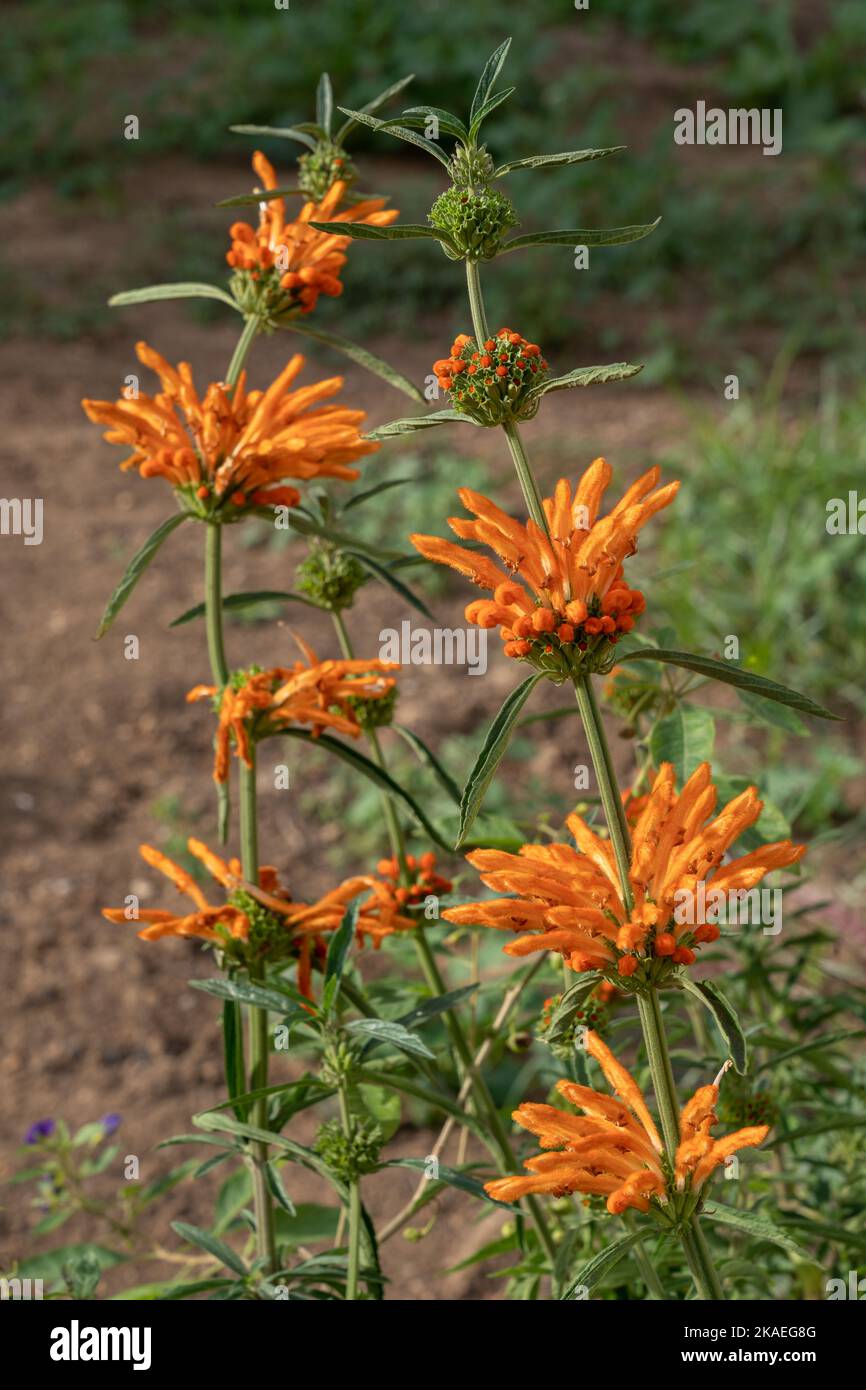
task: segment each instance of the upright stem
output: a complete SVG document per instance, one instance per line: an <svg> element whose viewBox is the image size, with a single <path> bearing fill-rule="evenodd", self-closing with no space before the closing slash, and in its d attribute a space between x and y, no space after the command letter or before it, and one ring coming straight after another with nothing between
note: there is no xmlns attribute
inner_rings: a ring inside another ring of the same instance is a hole
<svg viewBox="0 0 866 1390"><path fill-rule="evenodd" d="M360 1255L361 1205L360 1180L355 1174L349 1181L349 1205L348 1220L349 1226L348 1261L346 1287L346 1301L357 1301L358 1294ZM339 1102L342 1125L347 1141L351 1142L353 1131L353 1122L345 1084L341 1084L339 1090Z"/></svg>
<svg viewBox="0 0 866 1390"><path fill-rule="evenodd" d="M235 386L245 363L253 342L257 334L260 324L257 317L251 316L245 320L244 327L233 354L226 375L226 385Z"/></svg>
<svg viewBox="0 0 866 1390"><path fill-rule="evenodd" d="M251 1149L256 1225L257 1255L264 1260L267 1273L277 1269L274 1212L267 1180L268 1145L263 1141L252 1141ZM257 884L259 880L256 786L256 746L251 743L250 752L252 767L240 763L240 829L242 873L247 882ZM268 1086L269 1044L267 1011L257 1006L248 1006L248 1042L250 1061L249 1089L256 1091ZM252 1103L251 1124L260 1129L268 1129L267 1097L261 1096ZM265 981L265 969L259 962L249 967L251 983Z"/></svg>
<svg viewBox="0 0 866 1390"><path fill-rule="evenodd" d="M206 528L205 551L205 613L208 651L213 681L219 687L224 686L230 676L225 651L222 616L222 595L221 580L222 558L222 526L218 523L207 523Z"/></svg>
<svg viewBox="0 0 866 1390"><path fill-rule="evenodd" d="M591 677L585 675L576 678L574 683L577 702L587 740L617 865L624 905L628 912L632 906L632 894L630 880L630 862L631 858L630 835L621 797L618 790L612 760L603 725L591 685Z"/></svg>
<svg viewBox="0 0 866 1390"><path fill-rule="evenodd" d="M470 1082L479 1108L485 1115L501 1157L504 1173L515 1166L516 1160L493 1098L483 1076L474 1063L471 1050L459 1018L450 1008L442 1014L461 1068ZM434 997L445 994L446 987L425 934L423 923L419 920L412 933L420 965L429 989ZM390 797L384 792L382 798L383 811L394 856L398 861L404 881L408 881L408 868L403 830ZM556 1252L541 1205L533 1195L525 1199L541 1242L551 1262L555 1259ZM346 659L353 660L353 647L341 613L333 610L333 618L341 649ZM366 731L374 761L383 771L387 767L375 729Z"/></svg>

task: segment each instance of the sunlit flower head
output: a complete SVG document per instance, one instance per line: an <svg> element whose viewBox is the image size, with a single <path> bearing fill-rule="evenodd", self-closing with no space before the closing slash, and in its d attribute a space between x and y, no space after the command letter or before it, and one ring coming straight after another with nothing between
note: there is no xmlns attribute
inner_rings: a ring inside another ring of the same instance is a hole
<svg viewBox="0 0 866 1390"><path fill-rule="evenodd" d="M638 1085L594 1031L588 1030L585 1035L586 1051L599 1063L613 1096L567 1080L556 1083L559 1094L583 1113L579 1116L546 1104L524 1102L513 1114L514 1121L537 1136L544 1152L523 1163L530 1176L509 1176L484 1184L489 1195L500 1201L513 1202L530 1193L545 1193L561 1197L575 1192L605 1196L608 1211L618 1215L630 1207L646 1213L654 1201L662 1211L677 1193L699 1194L712 1172L737 1150L761 1144L769 1131L767 1126L748 1127L715 1141L710 1132L717 1119L713 1110L719 1094L718 1084L701 1086L682 1109L673 1176L664 1161L662 1140Z"/></svg>
<svg viewBox="0 0 866 1390"><path fill-rule="evenodd" d="M241 220L230 227L231 247L225 258L236 274L232 289L243 307L265 313L276 323L292 315L312 313L320 295L339 296L344 288L340 278L351 238L325 233L309 225L312 221L358 223L386 227L400 215L396 209L387 209L385 199L370 199L353 203L340 209L348 188L345 180L337 179L319 202L305 201L295 219L287 221L284 197L263 199L259 206L259 222L256 228ZM253 166L264 191L279 187L274 167L262 152L253 154Z"/></svg>
<svg viewBox="0 0 866 1390"><path fill-rule="evenodd" d="M559 953L573 971L600 970L612 979L635 976L635 983L663 980L675 967L693 964L697 946L718 939L719 927L713 919L730 895L754 888L768 872L795 864L806 851L788 840L767 844L723 863L725 855L742 832L757 821L763 806L752 786L715 813L717 794L707 762L700 765L677 795L673 765L661 766L634 828L629 881L633 902L629 911L624 904L612 845L573 813L566 822L578 848L566 843L524 845L519 854L482 848L467 855L487 888L513 895L445 909L442 916L454 923L482 925L520 933L503 948L509 955L524 956L544 949Z"/></svg>
<svg viewBox="0 0 866 1390"><path fill-rule="evenodd" d="M566 479L558 481L553 496L543 501L549 536L531 519L521 524L485 497L465 487L458 492L461 502L477 519L449 518L449 525L461 540L483 543L495 552L504 569L472 549L434 536L413 534L411 541L424 557L456 569L494 597L473 600L464 611L467 621L485 629L499 626L507 656L526 660L561 677L581 668L598 669L612 662L615 642L621 634L630 631L646 604L642 594L626 584L622 562L637 549L637 533L650 518L672 501L680 485L676 481L658 489L659 468L652 468L633 484L608 515L598 518L600 502L613 472L601 457L588 468L573 491Z"/></svg>
<svg viewBox="0 0 866 1390"><path fill-rule="evenodd" d="M400 664L373 659L329 659L321 662L311 647L298 634L294 636L306 660L297 660L293 666L238 671L221 691L213 685L197 685L187 693L187 702L219 697L214 777L219 783L228 780L230 751L233 738L236 755L250 766L252 742L292 727L307 727L315 737L327 728L357 738L364 726L359 719L359 702L384 699L395 686L395 678L386 673L398 669Z"/></svg>
<svg viewBox="0 0 866 1390"><path fill-rule="evenodd" d="M296 353L267 390L248 391L245 371L233 389L222 382L211 383L200 398L188 362L174 367L143 341L135 348L140 361L159 376L161 391L153 397L142 392L113 402L86 399L81 403L90 420L108 427L104 439L133 449L120 465L121 469L137 469L142 477L163 477L181 494L185 508L203 519L236 520L245 510L275 505L296 506L300 493L284 481L335 478L350 481L360 476L353 464L379 447L358 434L366 413L328 402L342 390L343 378L333 377L293 390L289 389L305 365L305 357Z"/></svg>
<svg viewBox="0 0 866 1390"><path fill-rule="evenodd" d="M540 400L538 389L547 374L548 364L537 344L531 343L511 329L505 327L480 344L463 333L454 340L449 358L437 360L433 365L439 387L450 394L453 406L460 413L468 415L479 423L490 426L532 418L537 412Z"/></svg>
<svg viewBox="0 0 866 1390"><path fill-rule="evenodd" d="M133 918L128 908L103 908L103 916L115 923L144 923L137 935L148 942L169 936L198 938L219 947L227 959L238 965L266 957L270 960L297 959L299 987L309 998L312 960L325 954L327 934L341 926L348 905L360 899L355 936L359 947L368 942L377 948L388 934L415 926L411 918L402 915L389 883L374 875L359 875L345 881L312 904L294 901L273 867L261 866L258 886L244 881L239 859L224 860L196 838L187 841L188 852L203 865L224 891L222 903L212 905L193 876L157 849L143 844L139 851L147 863L164 874L194 905L190 911L137 908Z"/></svg>

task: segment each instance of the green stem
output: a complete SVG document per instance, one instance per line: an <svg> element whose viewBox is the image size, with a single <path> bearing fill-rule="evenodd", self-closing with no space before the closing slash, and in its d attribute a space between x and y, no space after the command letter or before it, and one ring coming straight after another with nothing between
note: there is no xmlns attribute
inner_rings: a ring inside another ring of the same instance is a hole
<svg viewBox="0 0 866 1390"><path fill-rule="evenodd" d="M679 1140L678 1108L673 1073L667 1048L657 989L651 988L648 992L638 994L637 1000L643 1034L655 1093L658 1106L666 1152L672 1167Z"/></svg>
<svg viewBox="0 0 866 1390"><path fill-rule="evenodd" d="M500 1117L483 1076L476 1067L459 1017L450 1009L444 1012L443 1017L462 1069L470 1079L476 1100L487 1119L500 1154L504 1173L514 1168L516 1160ZM433 997L445 994L446 987L425 934L423 923L419 920L412 933L422 972ZM409 875L403 830L390 797L384 792L382 798L383 811L394 856L398 861L404 881L408 881ZM526 1203L537 1229L542 1244L551 1261L555 1260L556 1251L546 1223L541 1205L535 1197L528 1197ZM332 614L341 649L346 659L353 660L353 647L341 613L335 609ZM382 770L386 770L386 764L376 732L371 728L367 733L374 760Z"/></svg>
<svg viewBox="0 0 866 1390"><path fill-rule="evenodd" d="M267 1273L277 1269L274 1212L266 1176L268 1145L263 1141L254 1141L251 1146L252 1169L256 1223L257 1256L264 1260ZM240 828L242 873L247 882L257 885L259 877L256 788L256 751L253 743L250 750L252 766L240 763ZM250 1061L249 1090L258 1090L268 1087L269 1041L267 1011L256 1006L248 1006L248 1042ZM256 1128L268 1129L268 1105L266 1096L261 1096L252 1104L251 1122ZM250 964L249 973L252 984L265 981L265 971L261 963Z"/></svg>
<svg viewBox="0 0 866 1390"><path fill-rule="evenodd" d="M666 1294L650 1258L644 1250L642 1245L639 1241L632 1248L632 1252L646 1288L651 1297L662 1301L666 1301ZM623 1214L623 1220L628 1230L633 1233L637 1228L631 1212L627 1211Z"/></svg>
<svg viewBox="0 0 866 1390"><path fill-rule="evenodd" d="M252 345L259 329L260 323L257 317L253 316L246 319L244 327L233 354L226 375L226 386L235 386L243 368Z"/></svg>
<svg viewBox="0 0 866 1390"><path fill-rule="evenodd" d="M356 1301L358 1296L360 1253L361 1209L360 1182L356 1174L349 1180L349 1202L348 1221L349 1227L348 1262L346 1288L346 1301ZM341 1120L347 1141L350 1145L353 1137L353 1122L345 1083L341 1083L339 1090L339 1101Z"/></svg>
<svg viewBox="0 0 866 1390"><path fill-rule="evenodd" d="M205 611L208 652L213 681L220 688L225 685L230 676L225 651L222 615L221 565L222 555L222 526L217 523L207 523L206 528L205 551Z"/></svg>
<svg viewBox="0 0 866 1390"><path fill-rule="evenodd" d="M618 868L624 907L630 912L633 903L630 880L630 863L631 857L630 836L622 800L618 789L611 755L589 676L584 675L575 678L574 684L577 702L587 740L604 812Z"/></svg>

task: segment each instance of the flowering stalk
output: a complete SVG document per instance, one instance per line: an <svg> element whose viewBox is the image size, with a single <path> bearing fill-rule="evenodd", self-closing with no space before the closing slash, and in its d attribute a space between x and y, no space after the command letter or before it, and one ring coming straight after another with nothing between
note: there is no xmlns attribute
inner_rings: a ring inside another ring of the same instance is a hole
<svg viewBox="0 0 866 1390"><path fill-rule="evenodd" d="M594 768L606 822L617 865L625 908L631 910L632 896L629 875L631 856L629 831L606 736L588 673L574 676L575 693ZM675 1085L656 988L650 983L646 993L638 993L638 1010L669 1161L672 1165L679 1138L678 1108ZM700 1299L724 1298L706 1241L694 1213L680 1230L684 1253ZM549 526L529 460L516 424L508 419L502 425L529 515L549 537ZM466 259L466 278L474 331L479 345L489 339L477 261Z"/></svg>
<svg viewBox="0 0 866 1390"><path fill-rule="evenodd" d="M470 1085L481 1112L485 1115L504 1170L514 1166L515 1155L491 1092L474 1058L460 1020L454 1010L444 1010L443 1017L465 1079ZM419 919L412 933L419 964L433 998L446 994L447 988L424 930L423 922ZM397 814L388 794L382 791L382 803L393 854L400 867L401 878L406 882L409 878L404 833ZM555 1259L556 1251L541 1204L530 1195L527 1204L542 1245L551 1262ZM332 615L342 651L347 660L353 659L353 647L340 610L332 609ZM366 730L375 763L384 771L386 764L375 729Z"/></svg>

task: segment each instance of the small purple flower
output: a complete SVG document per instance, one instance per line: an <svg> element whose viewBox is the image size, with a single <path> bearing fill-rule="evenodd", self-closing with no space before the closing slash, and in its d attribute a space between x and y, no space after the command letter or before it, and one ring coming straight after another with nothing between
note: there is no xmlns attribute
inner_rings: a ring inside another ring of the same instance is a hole
<svg viewBox="0 0 866 1390"><path fill-rule="evenodd" d="M38 1143L42 1140L48 1138L55 1132L56 1126L55 1121L50 1118L46 1118L31 1125L24 1137L24 1143L28 1145L33 1145Z"/></svg>
<svg viewBox="0 0 866 1390"><path fill-rule="evenodd" d="M108 1137L114 1133L119 1127L121 1123L121 1116L116 1113L111 1113L102 1117L101 1122L105 1136Z"/></svg>

